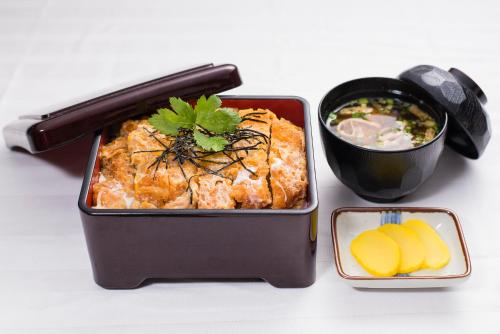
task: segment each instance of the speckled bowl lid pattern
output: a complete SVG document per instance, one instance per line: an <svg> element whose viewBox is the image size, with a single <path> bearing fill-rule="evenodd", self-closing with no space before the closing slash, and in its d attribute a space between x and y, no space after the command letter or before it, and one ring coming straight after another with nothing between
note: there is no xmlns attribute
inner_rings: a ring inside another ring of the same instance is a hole
<svg viewBox="0 0 500 334"><path fill-rule="evenodd" d="M473 80L460 70L452 68L448 71L429 65L419 65L405 71L399 75L400 79L414 84L426 91L429 95L449 116L449 126L446 140L448 145L461 154L470 158L475 159L479 158L484 151L491 137L491 125L489 117L483 106L487 103L487 99L484 93L481 89Z"/></svg>

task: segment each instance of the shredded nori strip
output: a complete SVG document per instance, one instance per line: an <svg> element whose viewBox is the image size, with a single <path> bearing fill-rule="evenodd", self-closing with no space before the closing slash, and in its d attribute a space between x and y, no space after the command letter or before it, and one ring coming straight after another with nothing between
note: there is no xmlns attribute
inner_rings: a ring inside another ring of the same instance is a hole
<svg viewBox="0 0 500 334"><path fill-rule="evenodd" d="M232 165L238 163L247 171L255 176L255 172L248 168L243 162L244 158L238 155L238 152L243 151L247 152L260 149L258 145L269 143L270 137L256 130L248 128L241 128L237 129L232 133L228 133L221 135L229 142L222 151L216 152L200 150L196 143L192 129L179 129L179 133L175 136L167 136L173 141L169 144L165 143L157 136L157 132L152 132L146 128L142 128L147 132L149 136L155 139L165 149L135 151L131 154L146 153L161 153L150 165L148 168L154 168L153 178L156 178L156 173L162 163L165 163L165 168L168 168L168 155L173 154L173 160L177 162L185 179L188 184L188 190L192 199L192 190L190 186L190 182L193 176L188 178L182 166L185 162L189 162L207 173L228 179L225 175L221 174L221 172ZM230 161L217 161L206 158L218 153L223 153ZM221 166L216 169L212 169L202 165L202 163L212 163ZM213 136L214 134L201 127L197 130L208 136ZM242 120L268 123L254 118L244 118ZM257 112L246 114L257 117L266 113ZM249 145L242 145L234 146L244 140Z"/></svg>

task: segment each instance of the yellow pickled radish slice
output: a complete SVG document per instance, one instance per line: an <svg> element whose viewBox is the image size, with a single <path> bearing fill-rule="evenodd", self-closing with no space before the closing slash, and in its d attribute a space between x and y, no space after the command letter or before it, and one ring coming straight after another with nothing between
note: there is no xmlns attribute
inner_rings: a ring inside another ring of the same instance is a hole
<svg viewBox="0 0 500 334"><path fill-rule="evenodd" d="M402 274L408 273L420 269L424 261L426 254L426 249L416 232L409 228L398 224L386 224L378 228L378 230L387 235L397 243L400 249L400 253L401 257L398 272Z"/></svg>
<svg viewBox="0 0 500 334"><path fill-rule="evenodd" d="M396 242L383 233L377 230L370 230L363 232L351 241L351 253L361 266L369 273L375 276L385 277L395 275L398 271L400 260L400 252L399 247Z"/></svg>
<svg viewBox="0 0 500 334"><path fill-rule="evenodd" d="M424 268L439 269L447 265L450 259L450 253L446 244L434 229L422 220L416 219L410 219L401 224L404 226L416 232L423 244L426 250L426 255L422 267Z"/></svg>

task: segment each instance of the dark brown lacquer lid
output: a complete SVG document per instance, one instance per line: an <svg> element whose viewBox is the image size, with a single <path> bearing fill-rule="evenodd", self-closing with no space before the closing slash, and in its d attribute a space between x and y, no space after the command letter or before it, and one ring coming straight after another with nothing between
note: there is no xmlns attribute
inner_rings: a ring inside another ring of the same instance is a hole
<svg viewBox="0 0 500 334"><path fill-rule="evenodd" d="M196 98L204 94L209 95L222 92L238 86L242 83L236 66L229 64L215 66L211 64L207 64L158 78L88 100L44 115L24 116L6 126L3 130L6 143L9 148L19 147L27 150L32 153L37 153L57 148L105 127L145 113L153 111L167 103L169 97Z"/></svg>
<svg viewBox="0 0 500 334"><path fill-rule="evenodd" d="M460 70L453 68L447 71L434 66L426 65L420 65L407 70L399 75L400 79L415 84L426 91L435 102L446 111L449 117L449 125L446 140L448 145L461 154L470 158L475 159L479 158L484 151L491 137L491 125L489 117L483 106L487 103L487 99L484 93L478 85L468 76Z"/></svg>

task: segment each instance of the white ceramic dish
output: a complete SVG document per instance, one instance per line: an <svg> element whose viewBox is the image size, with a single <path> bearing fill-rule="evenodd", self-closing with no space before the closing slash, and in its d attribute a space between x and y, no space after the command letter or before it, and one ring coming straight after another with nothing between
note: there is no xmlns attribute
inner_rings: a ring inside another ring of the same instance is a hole
<svg viewBox="0 0 500 334"><path fill-rule="evenodd" d="M457 215L448 209L434 208L378 207L376 208L341 208L333 211L331 223L335 262L338 273L351 286L361 288L429 288L454 286L466 280L471 275L471 265L467 247ZM406 276L382 277L375 277L369 274L359 265L350 252L350 244L354 237L365 230L377 228L380 224L381 215L383 211L400 211L402 215L402 221L411 218L423 219L436 230L448 246L451 254L451 259L448 265L439 270L422 270L411 273Z"/></svg>

